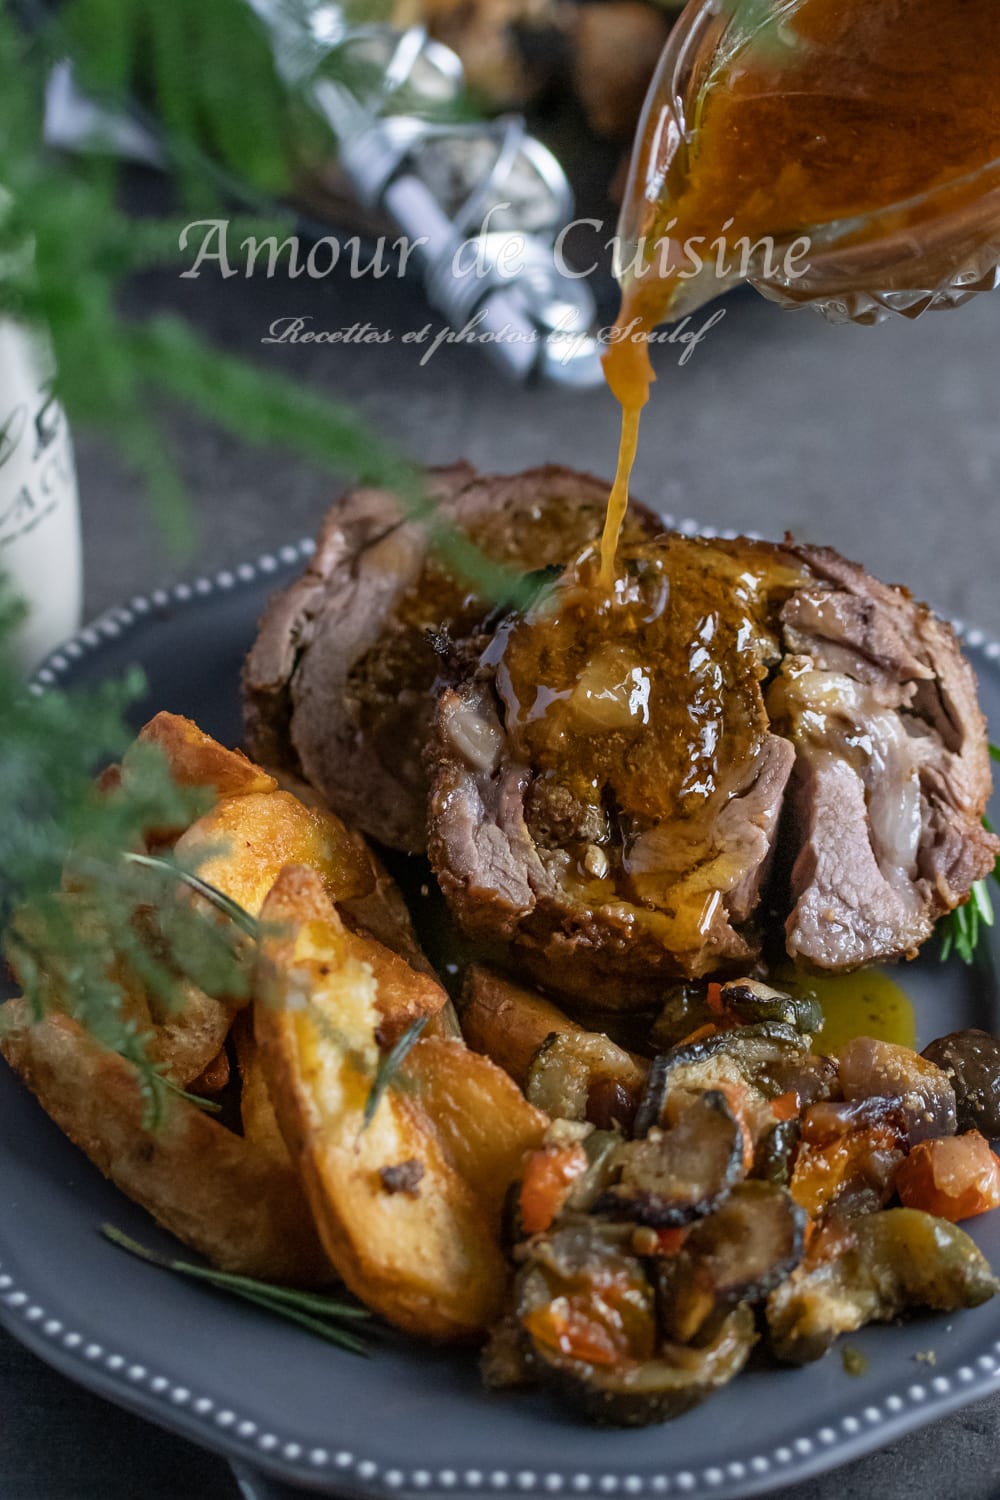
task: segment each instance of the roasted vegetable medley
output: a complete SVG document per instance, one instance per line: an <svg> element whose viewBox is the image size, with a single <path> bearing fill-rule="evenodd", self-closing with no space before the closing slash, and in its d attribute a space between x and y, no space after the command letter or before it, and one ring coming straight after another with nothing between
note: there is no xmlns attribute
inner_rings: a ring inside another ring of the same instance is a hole
<svg viewBox="0 0 1000 1500"><path fill-rule="evenodd" d="M554 1118L543 1146L529 1156L510 1203L511 1258L516 1272L510 1312L485 1353L484 1373L492 1385L550 1383L597 1421L637 1426L677 1416L739 1373L758 1339L781 1361L800 1364L823 1355L838 1336L916 1308L950 1310L978 1305L998 1290L989 1264L957 1222L1000 1205L1000 1163L983 1132L996 1136L1000 1044L979 1031L959 1033L931 1044L923 1056L903 1046L859 1036L832 1058L822 1055L819 1009L748 979L671 995L651 1030L652 1059L624 1051L602 1034L563 1030L547 1037L527 1067L526 1093ZM506 1033L518 1026L518 991L482 970L467 984L467 1011L483 1044L490 1047L490 1014ZM509 1039L497 1035L497 1047L509 1057Z"/></svg>

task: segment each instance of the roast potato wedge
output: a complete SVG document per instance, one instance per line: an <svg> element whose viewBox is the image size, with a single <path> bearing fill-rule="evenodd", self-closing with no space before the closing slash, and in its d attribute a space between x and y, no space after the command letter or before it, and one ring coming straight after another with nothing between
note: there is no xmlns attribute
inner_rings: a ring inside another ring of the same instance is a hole
<svg viewBox="0 0 1000 1500"><path fill-rule="evenodd" d="M209 1067L224 1046L238 1004L207 995L188 980L179 983L180 1005L168 1010L147 988L132 966L119 955L111 965L111 976L119 987L123 1015L146 1040L146 1051L151 1061L159 1065L169 1081L185 1089ZM78 890L64 890L54 898L78 946L103 940L103 918L87 894ZM31 910L19 912L16 930L8 934L6 956L15 979L21 982L20 938L24 937L40 952L45 942L44 929L36 932ZM46 974L46 1007L73 1015L75 997L57 975Z"/></svg>
<svg viewBox="0 0 1000 1500"><path fill-rule="evenodd" d="M367 848L333 816L303 805L288 792L273 790L223 798L179 837L174 857L198 872L199 877L228 895L252 915L259 914L265 898L281 870L289 864L306 865L318 871L329 894L342 901L367 894L374 887L374 874Z"/></svg>
<svg viewBox="0 0 1000 1500"><path fill-rule="evenodd" d="M301 1186L288 1161L266 1154L256 1143L232 1133L192 1103L179 1097L165 1098L163 1122L155 1133L143 1129L144 1106L132 1064L98 1044L74 1019L56 1012L36 1022L26 1002L17 998L4 1005L0 1050L62 1131L112 1181L174 1235L226 1271L303 1286L328 1284L336 1279L318 1237Z"/></svg>
<svg viewBox="0 0 1000 1500"><path fill-rule="evenodd" d="M252 1013L248 1011L237 1018L232 1034L240 1082L240 1107L242 1131L245 1139L267 1156L286 1163L291 1171L291 1160L275 1114L259 1048L255 1038Z"/></svg>
<svg viewBox="0 0 1000 1500"><path fill-rule="evenodd" d="M347 830L334 815L305 804L240 752L224 748L186 718L161 712L139 734L136 744L156 744L167 757L174 778L184 785L210 788L216 800L189 828L160 834L160 848L173 841L174 855L255 917L280 870L287 864L305 864L318 871L329 894L357 921L375 926L385 945L379 951L387 993L397 964L411 977L411 969L390 950L394 947L423 964L403 901L361 837ZM187 985L184 1006L168 1015L149 1003L154 1030L149 1052L171 1080L186 1087L204 1073L221 1051L241 1003L210 997ZM400 1008L399 1029L386 1031L390 1041L415 1018L445 1009L448 996L429 972L407 986L408 1006ZM129 774L130 758L126 753L123 774Z"/></svg>
<svg viewBox="0 0 1000 1500"><path fill-rule="evenodd" d="M188 1088L211 1067L223 1049L239 1004L208 995L189 981L182 984L182 1003L176 1010L166 1011L151 997L147 1002L152 1024L146 1051L150 1059L159 1064L167 1077L182 1088Z"/></svg>
<svg viewBox="0 0 1000 1500"><path fill-rule="evenodd" d="M469 1047L488 1056L524 1088L536 1055L549 1036L582 1033L584 1029L543 996L514 982L496 970L484 965L472 965L466 973L459 1005L462 1033Z"/></svg>
<svg viewBox="0 0 1000 1500"><path fill-rule="evenodd" d="M539 1145L548 1121L497 1067L460 1044L435 1037L416 1044L366 1126L365 1109L380 1060L378 982L374 966L358 953L315 871L285 869L263 907L264 926L254 982L254 1027L279 1125L302 1181L327 1253L347 1286L387 1320L412 1333L434 1339L458 1339L482 1332L500 1316L508 1274L499 1239L500 1206L507 1186L517 1174L523 1152Z"/></svg>
<svg viewBox="0 0 1000 1500"><path fill-rule="evenodd" d="M416 967L432 973L418 946L406 905L390 877L359 834L351 831L333 814L277 784L276 780L237 751L224 750L189 721L161 713L141 732L137 743L154 742L166 751L174 775L182 784L209 786L216 792L215 804L186 830L175 830L174 853L184 861L199 861L198 874L256 915L278 872L288 864L306 864L319 870L329 892L353 921Z"/></svg>
<svg viewBox="0 0 1000 1500"><path fill-rule="evenodd" d="M376 984L376 1007L378 1014L377 1040L382 1047L391 1047L417 1019L428 1018L427 1034L450 1035L443 1022L445 1008L450 1009L447 993L431 974L416 970L400 956L368 934L344 929L348 952L371 967Z"/></svg>
<svg viewBox="0 0 1000 1500"><path fill-rule="evenodd" d="M372 895L376 878L374 863L362 839L346 830L335 816L304 805L288 792L278 790L223 799L181 836L174 849L177 858L196 867L200 877L233 899L254 917L260 915L265 898L286 866L306 866L317 873L327 894L349 913L354 900ZM381 1039L391 1044L415 1020L444 1009L448 994L430 973L416 971L402 956L364 932L346 931L345 940L352 952L370 962L377 976Z"/></svg>
<svg viewBox="0 0 1000 1500"><path fill-rule="evenodd" d="M275 791L279 785L274 777L250 760L241 751L225 748L186 717L161 711L144 726L137 736L135 746L156 745L164 754L174 780L180 786L210 788L220 798ZM136 754L133 746L123 757L122 772L126 779L134 769Z"/></svg>

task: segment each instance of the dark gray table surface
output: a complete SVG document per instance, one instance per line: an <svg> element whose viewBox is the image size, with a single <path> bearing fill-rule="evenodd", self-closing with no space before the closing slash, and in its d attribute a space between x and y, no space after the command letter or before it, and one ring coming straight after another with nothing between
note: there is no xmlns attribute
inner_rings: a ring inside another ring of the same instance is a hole
<svg viewBox="0 0 1000 1500"><path fill-rule="evenodd" d="M1000 527L996 503L1000 466L997 376L1000 299L982 299L961 311L873 330L827 327L811 314L786 314L749 296L737 297L684 369L660 351L660 378L644 424L634 492L666 513L831 543L891 580L902 580L941 609L1000 636ZM220 280L207 274L196 280L148 277L131 290L136 308L168 307L190 316L210 337L354 405L373 430L425 462L468 458L484 469L510 470L552 460L607 474L616 441L616 410L608 394L514 389L471 347L445 347L421 369L419 347L400 343L402 333L434 321L417 288L395 282ZM199 539L195 558L169 557L149 521L139 488L102 443L78 433L90 613L155 583L246 558L314 530L337 481L294 459L254 448L252 418L245 443L222 437L189 412L173 411L167 425L197 511ZM225 1463L79 1391L0 1334L0 1498L14 1500L236 1500L236 1485ZM958 1496L981 1500L1000 1496L1000 1394L839 1472L784 1493L785 1500L927 1500ZM327 330L367 321L396 335L390 344L268 346L259 342L276 318L307 314Z"/></svg>

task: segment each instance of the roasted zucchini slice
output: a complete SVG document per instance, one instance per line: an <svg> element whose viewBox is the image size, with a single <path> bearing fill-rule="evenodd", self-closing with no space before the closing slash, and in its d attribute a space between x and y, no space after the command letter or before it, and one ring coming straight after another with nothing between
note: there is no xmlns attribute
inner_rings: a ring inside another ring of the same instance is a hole
<svg viewBox="0 0 1000 1500"><path fill-rule="evenodd" d="M659 1282L661 1323L667 1336L682 1343L702 1341L707 1331L714 1334L721 1320L735 1304L760 1302L789 1275L802 1260L807 1216L783 1188L759 1181L738 1183L713 1212L693 1225L677 1255L663 1259Z"/></svg>
<svg viewBox="0 0 1000 1500"><path fill-rule="evenodd" d="M634 1135L641 1137L662 1120L671 1091L679 1090L725 1089L734 1085L752 1087L760 1098L772 1097L785 1090L770 1076L775 1070L801 1063L808 1055L808 1043L793 1027L781 1022L767 1022L718 1032L701 1040L674 1048L654 1059L634 1123Z"/></svg>
<svg viewBox="0 0 1000 1500"><path fill-rule="evenodd" d="M766 1309L770 1346L780 1360L802 1364L822 1356L841 1333L854 1331L869 1323L890 1321L909 1309L922 1308L948 1311L980 1305L995 1294L999 1286L984 1256L966 1233L949 1222L914 1209L898 1208L850 1219L821 1232L805 1263L771 1293Z"/></svg>
<svg viewBox="0 0 1000 1500"><path fill-rule="evenodd" d="M645 1225L664 1227L683 1225L708 1212L727 1190L745 1174L745 1141L743 1131L725 1094L715 1089L684 1097L683 1104L669 1128L653 1127L643 1139L625 1143L619 1148L620 1179L598 1204Z"/></svg>
<svg viewBox="0 0 1000 1500"><path fill-rule="evenodd" d="M750 979L738 979L722 985L720 997L724 1010L736 1016L745 1024L757 1024L776 1021L790 1026L803 1035L813 1036L823 1028L823 1011L815 999L795 998L758 981Z"/></svg>
<svg viewBox="0 0 1000 1500"><path fill-rule="evenodd" d="M601 1033L580 1031L551 1034L540 1047L530 1067L525 1093L529 1101L553 1118L590 1122L605 1130L615 1126L627 1131L631 1127L646 1080L647 1066Z"/></svg>
<svg viewBox="0 0 1000 1500"><path fill-rule="evenodd" d="M655 1293L642 1262L625 1251L621 1235L591 1219L582 1219L531 1243L529 1258L517 1276L515 1305L531 1363L540 1376L571 1399L593 1421L611 1425L640 1426L677 1417L740 1373L756 1338L752 1313L745 1306L734 1309L704 1348L683 1347L663 1339L658 1328Z"/></svg>

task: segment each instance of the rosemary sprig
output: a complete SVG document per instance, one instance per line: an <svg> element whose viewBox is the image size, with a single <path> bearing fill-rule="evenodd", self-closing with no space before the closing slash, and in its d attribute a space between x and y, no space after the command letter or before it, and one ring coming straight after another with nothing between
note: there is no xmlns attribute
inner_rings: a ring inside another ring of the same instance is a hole
<svg viewBox="0 0 1000 1500"><path fill-rule="evenodd" d="M940 938L939 958L943 963L954 953L963 963L972 964L985 929L995 926L995 914L987 882L983 880L973 884L968 902L949 914L938 923ZM993 761L1000 762L1000 747L989 743L989 755ZM1000 885L1000 857L992 870L992 879ZM989 819L983 818L984 827L992 831Z"/></svg>
<svg viewBox="0 0 1000 1500"><path fill-rule="evenodd" d="M175 1096L194 1105L204 1112L211 1114L221 1114L222 1104L191 1092L183 1088L168 1077L161 1074L163 1086Z"/></svg>
<svg viewBox="0 0 1000 1500"><path fill-rule="evenodd" d="M365 1340L349 1328L341 1327L342 1323L355 1324L370 1319L371 1315L366 1308L338 1297L300 1291L158 1254L145 1247L108 1222L100 1230L104 1238L134 1256L152 1265L210 1285L217 1289L261 1307L352 1353L367 1355L371 1352Z"/></svg>
<svg viewBox="0 0 1000 1500"><path fill-rule="evenodd" d="M945 962L953 953L964 963L973 964L984 928L992 928L995 923L995 916L988 888L985 881L979 881L972 886L969 901L944 917L938 925L941 932L940 961Z"/></svg>
<svg viewBox="0 0 1000 1500"><path fill-rule="evenodd" d="M256 940L259 935L259 925L256 919L234 900L214 886L203 880L193 872L166 858L127 851L123 855L125 860L138 866L159 871L186 885L206 900L250 937Z"/></svg>
<svg viewBox="0 0 1000 1500"><path fill-rule="evenodd" d="M363 1116L362 1133L372 1123L382 1098L393 1082L404 1060L422 1033L428 1018L424 1016L415 1021L400 1037L388 1053L381 1058L371 1088L367 1097Z"/></svg>

